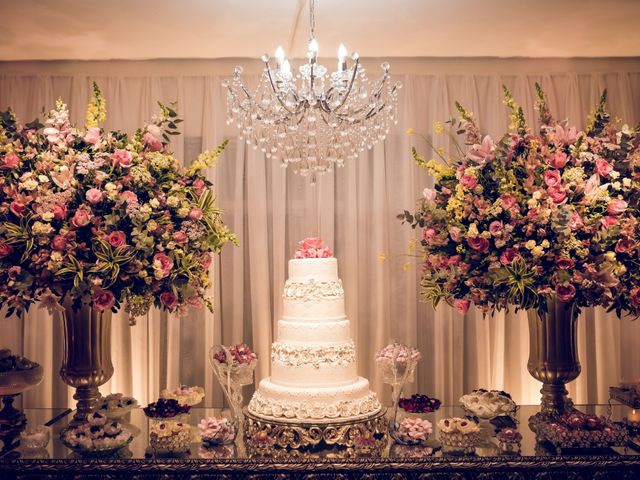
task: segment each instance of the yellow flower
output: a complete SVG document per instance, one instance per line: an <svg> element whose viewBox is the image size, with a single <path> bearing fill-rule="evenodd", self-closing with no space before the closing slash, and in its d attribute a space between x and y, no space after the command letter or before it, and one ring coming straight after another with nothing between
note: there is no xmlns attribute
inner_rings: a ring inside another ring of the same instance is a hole
<svg viewBox="0 0 640 480"><path fill-rule="evenodd" d="M406 273L408 271L410 267L410 263L409 262L405 262L403 265L403 269Z"/></svg>
<svg viewBox="0 0 640 480"><path fill-rule="evenodd" d="M377 258L380 263L384 263L387 259L387 255L386 257L385 253L381 252L378 256Z"/></svg>
<svg viewBox="0 0 640 480"><path fill-rule="evenodd" d="M406 130L406 135L409 136L414 135L415 133L415 132L414 128L411 127Z"/></svg>
<svg viewBox="0 0 640 480"><path fill-rule="evenodd" d="M435 121L433 126L435 134L441 134L443 131L444 130L442 125L440 121Z"/></svg>
<svg viewBox="0 0 640 480"><path fill-rule="evenodd" d="M417 239L414 237L413 237L409 239L408 244L408 248L409 252L413 252L415 249L417 243Z"/></svg>

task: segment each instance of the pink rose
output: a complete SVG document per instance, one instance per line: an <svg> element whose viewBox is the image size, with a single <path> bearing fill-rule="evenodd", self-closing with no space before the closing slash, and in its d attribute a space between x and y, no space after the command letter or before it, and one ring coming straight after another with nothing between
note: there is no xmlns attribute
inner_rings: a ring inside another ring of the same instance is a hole
<svg viewBox="0 0 640 480"><path fill-rule="evenodd" d="M14 152L10 152L5 155L3 159L2 164L0 164L0 170L11 170L15 168L19 165L20 160L18 156Z"/></svg>
<svg viewBox="0 0 640 480"><path fill-rule="evenodd" d="M584 226L584 224L581 217L578 213L573 213L572 215L569 223L570 229L574 231Z"/></svg>
<svg viewBox="0 0 640 480"><path fill-rule="evenodd" d="M559 300L563 302L567 302L573 299L575 295L576 291L575 287L571 284L564 285L556 285L556 293Z"/></svg>
<svg viewBox="0 0 640 480"><path fill-rule="evenodd" d="M423 239L429 243L431 243L436 236L436 233L435 229L431 228L426 228L424 229L423 230Z"/></svg>
<svg viewBox="0 0 640 480"><path fill-rule="evenodd" d="M174 263L172 259L166 255L162 253L158 253L154 255L153 261L153 265L155 270L160 273L161 277L159 278L164 278L169 275L173 267Z"/></svg>
<svg viewBox="0 0 640 480"><path fill-rule="evenodd" d="M619 224L618 220L614 217L610 216L606 216L601 219L601 223L603 228L606 229Z"/></svg>
<svg viewBox="0 0 640 480"><path fill-rule="evenodd" d="M19 266L11 266L7 271L8 276L10 279L15 281L17 279L21 272L21 267Z"/></svg>
<svg viewBox="0 0 640 480"><path fill-rule="evenodd" d="M171 291L164 291L160 296L160 300L162 304L170 310L174 309L178 304L178 297Z"/></svg>
<svg viewBox="0 0 640 480"><path fill-rule="evenodd" d="M495 220L497 221L490 222L492 223L489 226L489 232L494 236L499 236L502 234L503 230L503 223L500 221Z"/></svg>
<svg viewBox="0 0 640 480"><path fill-rule="evenodd" d="M519 253L518 252L515 248L508 248L501 254L500 259L500 263L504 265L510 265L516 259L520 257Z"/></svg>
<svg viewBox="0 0 640 480"><path fill-rule="evenodd" d="M436 198L436 191L433 189L429 188L425 188L423 191L423 196L427 202L433 202Z"/></svg>
<svg viewBox="0 0 640 480"><path fill-rule="evenodd" d="M495 154L495 145L491 137L488 135L483 138L483 139L481 144L475 144L471 146L467 154L467 158L482 166L494 158Z"/></svg>
<svg viewBox="0 0 640 480"><path fill-rule="evenodd" d="M86 198L91 204L95 204L99 203L102 199L102 192L98 189L94 188L90 188L86 193Z"/></svg>
<svg viewBox="0 0 640 480"><path fill-rule="evenodd" d="M574 262L570 259L561 257L556 259L556 265L557 265L559 269L566 270L574 267Z"/></svg>
<svg viewBox="0 0 640 480"><path fill-rule="evenodd" d="M553 187L561 184L561 176L559 171L557 170L548 170L544 172L544 180L547 187Z"/></svg>
<svg viewBox="0 0 640 480"><path fill-rule="evenodd" d="M84 137L84 141L87 143L91 144L95 144L100 138L100 129L95 127L88 129Z"/></svg>
<svg viewBox="0 0 640 480"><path fill-rule="evenodd" d="M488 252L489 244L487 239L481 236L479 236L472 238L467 238L467 242L469 246L473 249L482 253Z"/></svg>
<svg viewBox="0 0 640 480"><path fill-rule="evenodd" d="M453 226L449 228L449 234L451 238L454 242L460 242L461 240L461 230L459 227Z"/></svg>
<svg viewBox="0 0 640 480"><path fill-rule="evenodd" d="M568 157L566 153L560 151L556 151L554 156L550 162L551 166L557 169L563 168L567 163L568 161Z"/></svg>
<svg viewBox="0 0 640 480"><path fill-rule="evenodd" d="M449 266L457 266L460 264L461 260L461 256L459 255L456 255L452 256L446 260L446 265Z"/></svg>
<svg viewBox="0 0 640 480"><path fill-rule="evenodd" d="M113 247L116 248L125 244L126 242L126 234L122 231L117 230L119 231L114 231L109 234L108 239L109 244Z"/></svg>
<svg viewBox="0 0 640 480"><path fill-rule="evenodd" d="M119 196L127 203L132 204L138 204L138 200L137 196L134 192L130 191L126 191L120 192Z"/></svg>
<svg viewBox="0 0 640 480"><path fill-rule="evenodd" d="M467 313L470 307L470 300L455 299L453 303L454 308L461 314L464 315Z"/></svg>
<svg viewBox="0 0 640 480"><path fill-rule="evenodd" d="M615 198L610 201L607 211L610 215L615 216L622 214L626 210L628 206L627 202L621 199Z"/></svg>
<svg viewBox="0 0 640 480"><path fill-rule="evenodd" d="M465 187L470 190L474 189L477 185L477 181L475 177L471 175L466 174L465 173L460 180L460 184L461 184Z"/></svg>
<svg viewBox="0 0 640 480"><path fill-rule="evenodd" d="M597 173L601 176L606 177L610 174L613 169L613 167L610 163L603 159L599 158L596 161L596 163L595 168Z"/></svg>
<svg viewBox="0 0 640 480"><path fill-rule="evenodd" d="M202 264L203 268L208 269L210 266L212 262L212 259L210 253L206 252L208 253L204 253L201 258L202 260Z"/></svg>
<svg viewBox="0 0 640 480"><path fill-rule="evenodd" d="M9 207L10 211L17 217L21 217L25 214L27 210L27 206L24 202L16 200L15 200L13 201L12 201Z"/></svg>
<svg viewBox="0 0 640 480"><path fill-rule="evenodd" d="M3 242L0 242L0 258L3 258L10 255L12 252L12 248L10 245Z"/></svg>
<svg viewBox="0 0 640 480"><path fill-rule="evenodd" d="M162 142L155 137L155 136L148 132L143 135L143 140L148 149L149 150L153 152L160 151L162 148Z"/></svg>
<svg viewBox="0 0 640 480"><path fill-rule="evenodd" d="M200 179L196 179L193 183L193 187L195 192L198 196L202 194L204 191L206 187L206 185L204 181Z"/></svg>
<svg viewBox="0 0 640 480"><path fill-rule="evenodd" d="M132 155L129 151L122 149L116 149L112 156L111 156L114 166L119 166L122 168L127 168L131 167L132 163Z"/></svg>
<svg viewBox="0 0 640 480"><path fill-rule="evenodd" d="M178 231L173 233L173 240L178 243L183 244L188 242L188 238L187 234L183 231Z"/></svg>
<svg viewBox="0 0 640 480"><path fill-rule="evenodd" d="M559 204L565 202L567 197L567 193L563 185L559 185L547 188L547 193L554 203Z"/></svg>
<svg viewBox="0 0 640 480"><path fill-rule="evenodd" d="M102 312L111 309L115 304L115 298L112 292L108 290L99 289L94 292L92 296L92 306L97 310Z"/></svg>
<svg viewBox="0 0 640 480"><path fill-rule="evenodd" d="M199 208L194 208L190 210L189 214L189 218L193 220L198 221L202 219L203 218L203 214L201 209Z"/></svg>
<svg viewBox="0 0 640 480"><path fill-rule="evenodd" d="M630 290L631 302L633 306L637 309L640 308L640 287L636 287Z"/></svg>
<svg viewBox="0 0 640 480"><path fill-rule="evenodd" d="M618 241L615 247L615 251L618 253L629 253L634 249L635 243L634 241L629 238L623 238Z"/></svg>
<svg viewBox="0 0 640 480"><path fill-rule="evenodd" d="M55 219L60 220L64 220L66 217L67 212L67 208L66 205L62 204L55 204L52 208L52 212L54 216Z"/></svg>
<svg viewBox="0 0 640 480"><path fill-rule="evenodd" d="M329 258L333 256L333 253L329 247L323 246L322 241L316 237L311 237L303 240L298 243L298 248L296 249L294 257L298 259L303 258Z"/></svg>
<svg viewBox="0 0 640 480"><path fill-rule="evenodd" d="M91 214L87 210L83 208L79 208L76 212L74 216L72 217L71 222L75 227L80 228L85 226L90 223L91 218Z"/></svg>
<svg viewBox="0 0 640 480"><path fill-rule="evenodd" d="M511 209L515 204L516 206L516 200L514 196L510 194L505 194L500 197L500 199L501 207L505 210L507 210Z"/></svg>
<svg viewBox="0 0 640 480"><path fill-rule="evenodd" d="M51 243L51 247L55 250L61 251L65 249L67 245L67 241L64 236L60 235L56 235L53 239Z"/></svg>

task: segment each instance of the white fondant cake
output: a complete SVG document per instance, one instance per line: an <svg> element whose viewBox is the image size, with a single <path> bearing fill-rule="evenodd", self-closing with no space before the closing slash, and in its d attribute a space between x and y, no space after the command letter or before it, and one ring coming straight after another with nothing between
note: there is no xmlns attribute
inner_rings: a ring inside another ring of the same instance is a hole
<svg viewBox="0 0 640 480"><path fill-rule="evenodd" d="M355 347L350 334L350 324L345 314L343 286L338 276L337 260L332 257L293 259L289 261L289 278L285 284L283 296L283 318L278 321L277 341L273 343L271 354L271 377L261 381L258 388L250 402L248 409L252 414L263 418L302 423L307 422L335 422L369 417L379 412L381 407L376 395L369 390L369 381L357 375Z"/></svg>

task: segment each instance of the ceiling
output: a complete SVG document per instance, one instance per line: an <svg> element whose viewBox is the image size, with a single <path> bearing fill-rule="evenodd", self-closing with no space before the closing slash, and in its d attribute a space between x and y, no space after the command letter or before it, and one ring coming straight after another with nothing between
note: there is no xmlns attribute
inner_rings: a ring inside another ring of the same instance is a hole
<svg viewBox="0 0 640 480"><path fill-rule="evenodd" d="M451 56L478 57L485 56L566 57L640 56L640 0L316 0L316 32L322 56L334 56L340 42L364 56L389 57ZM0 35L0 60L199 58L256 57L265 52L271 53L281 44L289 56L303 56L308 35L308 0L0 0L2 31Z"/></svg>

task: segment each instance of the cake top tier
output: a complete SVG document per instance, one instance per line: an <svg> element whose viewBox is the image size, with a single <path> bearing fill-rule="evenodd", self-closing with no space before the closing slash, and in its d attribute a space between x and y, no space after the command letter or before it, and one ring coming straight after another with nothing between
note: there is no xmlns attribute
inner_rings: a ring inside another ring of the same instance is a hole
<svg viewBox="0 0 640 480"><path fill-rule="evenodd" d="M329 258L313 258L293 259L289 260L289 282L307 282L313 280L317 282L335 282L339 281L338 272L337 258L331 257Z"/></svg>
<svg viewBox="0 0 640 480"><path fill-rule="evenodd" d="M333 257L333 253L330 247L324 245L319 237L309 237L299 242L294 257L297 259L322 258L329 258Z"/></svg>

